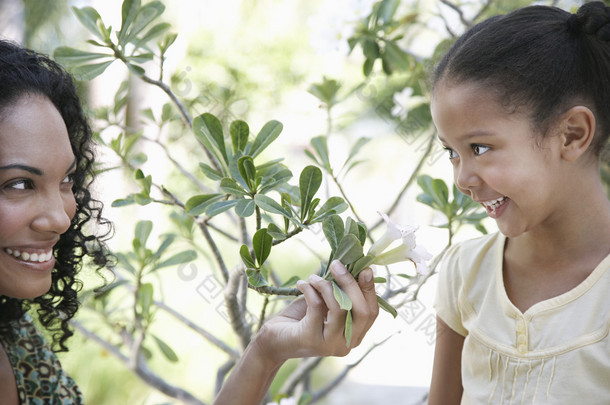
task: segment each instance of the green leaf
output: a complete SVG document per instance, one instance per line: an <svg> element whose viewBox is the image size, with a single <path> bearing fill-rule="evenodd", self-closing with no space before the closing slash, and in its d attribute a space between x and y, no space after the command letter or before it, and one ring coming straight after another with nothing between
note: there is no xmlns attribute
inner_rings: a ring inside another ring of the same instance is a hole
<svg viewBox="0 0 610 405"><path fill-rule="evenodd" d="M348 296L338 285L335 281L331 281L331 283L333 287L333 291L334 297L339 304L340 308L348 311L352 309L352 302Z"/></svg>
<svg viewBox="0 0 610 405"><path fill-rule="evenodd" d="M105 42L106 39L103 34L98 25L98 22L101 22L101 17L98 12L94 8L90 7L81 7L83 8L72 7L73 12L77 18L85 27L88 30L101 40Z"/></svg>
<svg viewBox="0 0 610 405"><path fill-rule="evenodd" d="M235 207L235 211L237 215L243 218L249 217L250 216L254 214L255 210L255 204L254 200L250 199L240 199L236 205Z"/></svg>
<svg viewBox="0 0 610 405"><path fill-rule="evenodd" d="M221 179L220 185L220 189L225 193L237 196L245 196L250 194L245 190L234 180L226 177Z"/></svg>
<svg viewBox="0 0 610 405"><path fill-rule="evenodd" d="M267 233L277 240L282 240L286 239L286 235L278 226L273 223L270 223L267 227Z"/></svg>
<svg viewBox="0 0 610 405"><path fill-rule="evenodd" d="M220 121L213 115L209 113L204 113L194 119L193 124L194 133L196 137L209 151L215 155L217 159L228 164L228 159L225 146L222 125Z"/></svg>
<svg viewBox="0 0 610 405"><path fill-rule="evenodd" d="M239 201L240 200L230 200L226 201L222 201L216 202L210 205L206 210L206 214L211 217L215 216L228 210L235 206Z"/></svg>
<svg viewBox="0 0 610 405"><path fill-rule="evenodd" d="M187 201L185 205L185 209L188 214L195 216L201 215L212 204L218 201L223 198L223 194L204 194L202 195L197 195L190 198Z"/></svg>
<svg viewBox="0 0 610 405"><path fill-rule="evenodd" d="M326 136L318 136L311 139L311 144L313 148L316 152L320 159L320 163L329 173L331 170L327 142Z"/></svg>
<svg viewBox="0 0 610 405"><path fill-rule="evenodd" d="M317 222L324 219L330 215L334 214L338 214L344 212L348 208L348 204L341 197L333 196L326 201L315 214L310 222Z"/></svg>
<svg viewBox="0 0 610 405"><path fill-rule="evenodd" d="M392 40L388 40L385 44L384 53L384 60L391 65L391 69L403 70L407 70L410 65L410 56L405 52Z"/></svg>
<svg viewBox="0 0 610 405"><path fill-rule="evenodd" d="M100 53L83 51L81 50L65 46L63 46L55 49L53 56L56 61L66 66L71 66L80 64L94 60L111 56L111 55Z"/></svg>
<svg viewBox="0 0 610 405"><path fill-rule="evenodd" d="M374 277L374 283L386 283L387 281L387 279L383 277Z"/></svg>
<svg viewBox="0 0 610 405"><path fill-rule="evenodd" d="M78 66L71 70L71 73L79 80L84 81L88 81L93 79L103 73L114 61L115 59L95 64L91 64Z"/></svg>
<svg viewBox="0 0 610 405"><path fill-rule="evenodd" d="M152 40L152 39L161 35L165 32L170 28L171 28L171 24L167 23L158 23L149 30L148 29L147 33L140 38L138 40L135 44L136 47L139 47L147 43Z"/></svg>
<svg viewBox="0 0 610 405"><path fill-rule="evenodd" d="M351 310L349 311L348 311L346 315L345 332L346 346L349 347L351 343L352 335L352 329L353 323Z"/></svg>
<svg viewBox="0 0 610 405"><path fill-rule="evenodd" d="M256 169L253 160L250 156L243 156L238 159L238 168L239 172L243 179L248 185L250 192L254 193L256 190Z"/></svg>
<svg viewBox="0 0 610 405"><path fill-rule="evenodd" d="M265 195L261 194L257 194L254 196L254 200L257 206L258 206L265 211L277 214L282 215L287 218L292 218L292 213L271 198Z"/></svg>
<svg viewBox="0 0 610 405"><path fill-rule="evenodd" d="M367 58L364 63L363 66L363 74L366 78L367 77L371 74L374 67L374 62L375 64L376 59L371 58Z"/></svg>
<svg viewBox="0 0 610 405"><path fill-rule="evenodd" d="M242 260L246 268L250 268L254 269L257 268L253 258L247 245L245 245L245 244L241 246L239 253Z"/></svg>
<svg viewBox="0 0 610 405"><path fill-rule="evenodd" d="M134 237L139 240L142 246L145 246L148 239L153 228L153 223L149 220L141 220L143 221L138 221L135 228L135 232Z"/></svg>
<svg viewBox="0 0 610 405"><path fill-rule="evenodd" d="M156 264L154 271L158 270L162 268L168 267L190 262L197 258L197 253L193 250L188 250L178 253L163 261Z"/></svg>
<svg viewBox="0 0 610 405"><path fill-rule="evenodd" d="M199 163L200 168L206 177L207 177L212 180L217 181L221 179L223 177L221 173L214 169L210 166L202 162Z"/></svg>
<svg viewBox="0 0 610 405"><path fill-rule="evenodd" d="M238 151L244 152L246 147L249 135L249 127L247 123L240 120L236 120L231 123L230 128L230 133L232 144L233 151L234 153Z"/></svg>
<svg viewBox="0 0 610 405"><path fill-rule="evenodd" d="M310 86L308 90L310 93L316 97L330 108L337 103L337 95L341 85L338 81L324 77L322 83L315 83Z"/></svg>
<svg viewBox="0 0 610 405"><path fill-rule="evenodd" d="M324 219L322 226L324 234L330 245L333 252L336 251L338 246L344 235L344 226L343 221L339 215L334 214Z"/></svg>
<svg viewBox="0 0 610 405"><path fill-rule="evenodd" d="M377 12L377 17L380 22L384 24L387 24L392 21L392 19L400 3L400 0L383 0L380 4L379 8Z"/></svg>
<svg viewBox="0 0 610 405"><path fill-rule="evenodd" d="M140 313L142 318L146 319L150 313L150 309L152 305L153 301L153 295L154 291L152 283L142 283L137 293L137 301L140 308Z"/></svg>
<svg viewBox="0 0 610 405"><path fill-rule="evenodd" d="M318 190L322 181L322 172L317 166L306 166L301 173L299 181L299 187L301 199L301 221L308 217L307 216L311 202L315 194Z"/></svg>
<svg viewBox="0 0 610 405"><path fill-rule="evenodd" d="M124 45L126 36L130 26L135 19L141 6L141 0L124 0L122 6L122 15L121 28L118 34L118 38L119 44Z"/></svg>
<svg viewBox="0 0 610 405"><path fill-rule="evenodd" d="M121 207L131 205L135 203L133 196L134 195L130 195L129 197L122 199L118 199L113 201L111 205L113 207Z"/></svg>
<svg viewBox="0 0 610 405"><path fill-rule="evenodd" d="M362 137L357 140L357 141L352 147L347 158L344 163L344 167L358 154L362 147L368 143L371 139L366 137Z"/></svg>
<svg viewBox="0 0 610 405"><path fill-rule="evenodd" d="M359 240L354 234L348 234L343 236L335 252L334 259L339 260L346 265L353 263L359 259L363 256L363 248Z"/></svg>
<svg viewBox="0 0 610 405"><path fill-rule="evenodd" d="M373 262L374 261L374 257L367 255L365 255L354 262L353 269L352 267L351 273L353 277L357 278L360 272L370 266Z"/></svg>
<svg viewBox="0 0 610 405"><path fill-rule="evenodd" d="M179 361L179 359L177 355L171 347L161 339L154 335L152 335L157 345L163 354L166 358L168 360L171 362L175 363Z"/></svg>
<svg viewBox="0 0 610 405"><path fill-rule="evenodd" d="M271 251L273 239L271 235L268 235L266 228L261 228L254 234L253 239L253 248L257 263L261 267L267 259Z"/></svg>
<svg viewBox="0 0 610 405"><path fill-rule="evenodd" d="M246 272L250 284L255 287L261 287L269 284L263 275L260 270L252 269L247 269Z"/></svg>
<svg viewBox="0 0 610 405"><path fill-rule="evenodd" d="M133 41L139 33L164 12L165 7L160 1L153 1L146 4L140 8L133 22L129 27L128 32L123 38L124 43L128 43Z"/></svg>
<svg viewBox="0 0 610 405"><path fill-rule="evenodd" d="M254 140L250 149L249 153L254 159L277 138L283 129L283 125L277 121L273 120L266 123L260 131Z"/></svg>
<svg viewBox="0 0 610 405"><path fill-rule="evenodd" d="M290 279L281 284L281 287L287 287L294 286L296 283L300 278L297 276L292 276Z"/></svg>
<svg viewBox="0 0 610 405"><path fill-rule="evenodd" d="M389 313L395 318L397 317L397 310L386 301L378 295L377 298L377 302L378 300L379 307L383 309Z"/></svg>

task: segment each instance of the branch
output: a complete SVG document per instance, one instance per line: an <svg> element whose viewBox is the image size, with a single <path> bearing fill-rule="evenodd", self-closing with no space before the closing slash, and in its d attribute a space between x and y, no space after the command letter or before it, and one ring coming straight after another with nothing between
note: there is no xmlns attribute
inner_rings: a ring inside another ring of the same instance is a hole
<svg viewBox="0 0 610 405"><path fill-rule="evenodd" d="M395 200L389 209L386 213L388 216L398 207L399 203L403 196L412 184L415 181L434 145L435 139L436 139L434 135L431 135L429 141L423 154L413 172L408 180L402 189L397 196ZM379 226L385 222L381 219L370 228L370 232Z"/></svg>
<svg viewBox="0 0 610 405"><path fill-rule="evenodd" d="M250 325L245 318L245 311L243 311L243 303L239 302L238 296L242 282L245 277L245 273L241 265L239 265L231 270L224 293L225 302L230 320L232 328L238 337L243 351L251 340L251 332Z"/></svg>
<svg viewBox="0 0 610 405"><path fill-rule="evenodd" d="M183 175L187 178L201 190L206 193L211 193L211 190L206 186L195 176L189 171L184 168L170 153L166 145L159 141L160 140L151 139L145 136L143 136L140 138L149 142L154 143L161 147L165 154L168 159L180 172Z"/></svg>
<svg viewBox="0 0 610 405"><path fill-rule="evenodd" d="M163 310L194 331L211 343L229 355L234 360L239 358L240 354L225 343L184 316L166 304L160 301L154 300L154 305Z"/></svg>
<svg viewBox="0 0 610 405"><path fill-rule="evenodd" d="M296 369L290 374L282 386L279 392L285 393L291 396L297 385L305 378L320 364L324 357L310 357L312 358L307 358L300 362Z"/></svg>
<svg viewBox="0 0 610 405"><path fill-rule="evenodd" d="M373 350L387 342L391 338L396 334L394 333L383 340L377 343L372 346L354 363L346 366L344 370L334 379L328 384L317 392L313 393L311 398L310 403L313 403L321 399L327 395L331 391L337 387L345 378L351 370L361 363Z"/></svg>
<svg viewBox="0 0 610 405"><path fill-rule="evenodd" d="M208 226L205 221L201 220L200 218L196 218L196 221L206 240L214 256L223 276L225 282L228 282L229 278L228 270L225 264L219 249L209 231Z"/></svg>
<svg viewBox="0 0 610 405"><path fill-rule="evenodd" d="M187 404L194 405L205 405L205 403L197 399L190 393L183 389L170 384L150 370L144 361L141 359L130 369L148 385L162 392L168 396L182 401ZM119 349L85 327L78 321L72 320L71 323L74 327L77 330L90 340L94 341L100 345L127 366L130 366L130 358L122 354Z"/></svg>
<svg viewBox="0 0 610 405"><path fill-rule="evenodd" d="M217 396L221 389L223 385L226 376L234 366L236 363L236 359L230 359L217 369L217 374L214 394Z"/></svg>

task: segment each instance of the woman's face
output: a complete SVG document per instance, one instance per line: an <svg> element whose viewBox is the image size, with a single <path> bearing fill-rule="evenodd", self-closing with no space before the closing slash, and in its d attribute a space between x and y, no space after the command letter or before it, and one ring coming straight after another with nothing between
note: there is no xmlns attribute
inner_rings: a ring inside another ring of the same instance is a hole
<svg viewBox="0 0 610 405"><path fill-rule="evenodd" d="M66 127L60 114L50 100L40 95L24 95L0 113L0 295L16 298L35 298L47 292L51 284L51 272L55 264L53 249L61 234L67 231L76 210L76 204L72 189L71 175L75 170L75 157L72 151Z"/></svg>

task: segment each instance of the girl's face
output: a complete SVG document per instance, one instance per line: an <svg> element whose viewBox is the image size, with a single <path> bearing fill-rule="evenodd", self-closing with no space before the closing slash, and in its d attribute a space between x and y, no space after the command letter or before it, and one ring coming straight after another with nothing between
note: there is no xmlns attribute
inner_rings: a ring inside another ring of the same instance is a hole
<svg viewBox="0 0 610 405"><path fill-rule="evenodd" d="M442 144L448 150L454 173L454 181L459 190L484 206L489 216L495 219L501 232L510 237L515 237L546 223L551 223L556 216L561 198L561 185L560 156L557 152L558 136L551 136L541 139L529 119L519 112L512 112L498 102L497 95L484 86L470 82L455 85L441 81L433 95L431 110Z"/></svg>
<svg viewBox="0 0 610 405"><path fill-rule="evenodd" d="M71 176L75 169L75 157L72 151L66 127L60 113L46 97L38 95L24 95L0 114L0 295L16 298L35 298L47 292L51 284L51 272L55 263L53 248L59 238L69 227L76 210L76 205L72 189Z"/></svg>

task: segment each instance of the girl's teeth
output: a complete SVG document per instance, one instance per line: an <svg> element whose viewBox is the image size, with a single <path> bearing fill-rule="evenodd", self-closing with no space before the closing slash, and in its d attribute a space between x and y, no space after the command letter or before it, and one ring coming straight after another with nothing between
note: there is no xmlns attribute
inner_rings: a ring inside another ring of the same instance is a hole
<svg viewBox="0 0 610 405"><path fill-rule="evenodd" d="M16 258L24 261L37 262L42 263L50 260L52 256L52 250L45 253L36 253L20 252L19 250L15 250L7 248L5 251Z"/></svg>
<svg viewBox="0 0 610 405"><path fill-rule="evenodd" d="M485 207L490 208L492 212L496 212L495 211L504 201L506 197L504 196L497 199L491 201L485 202L483 204Z"/></svg>

